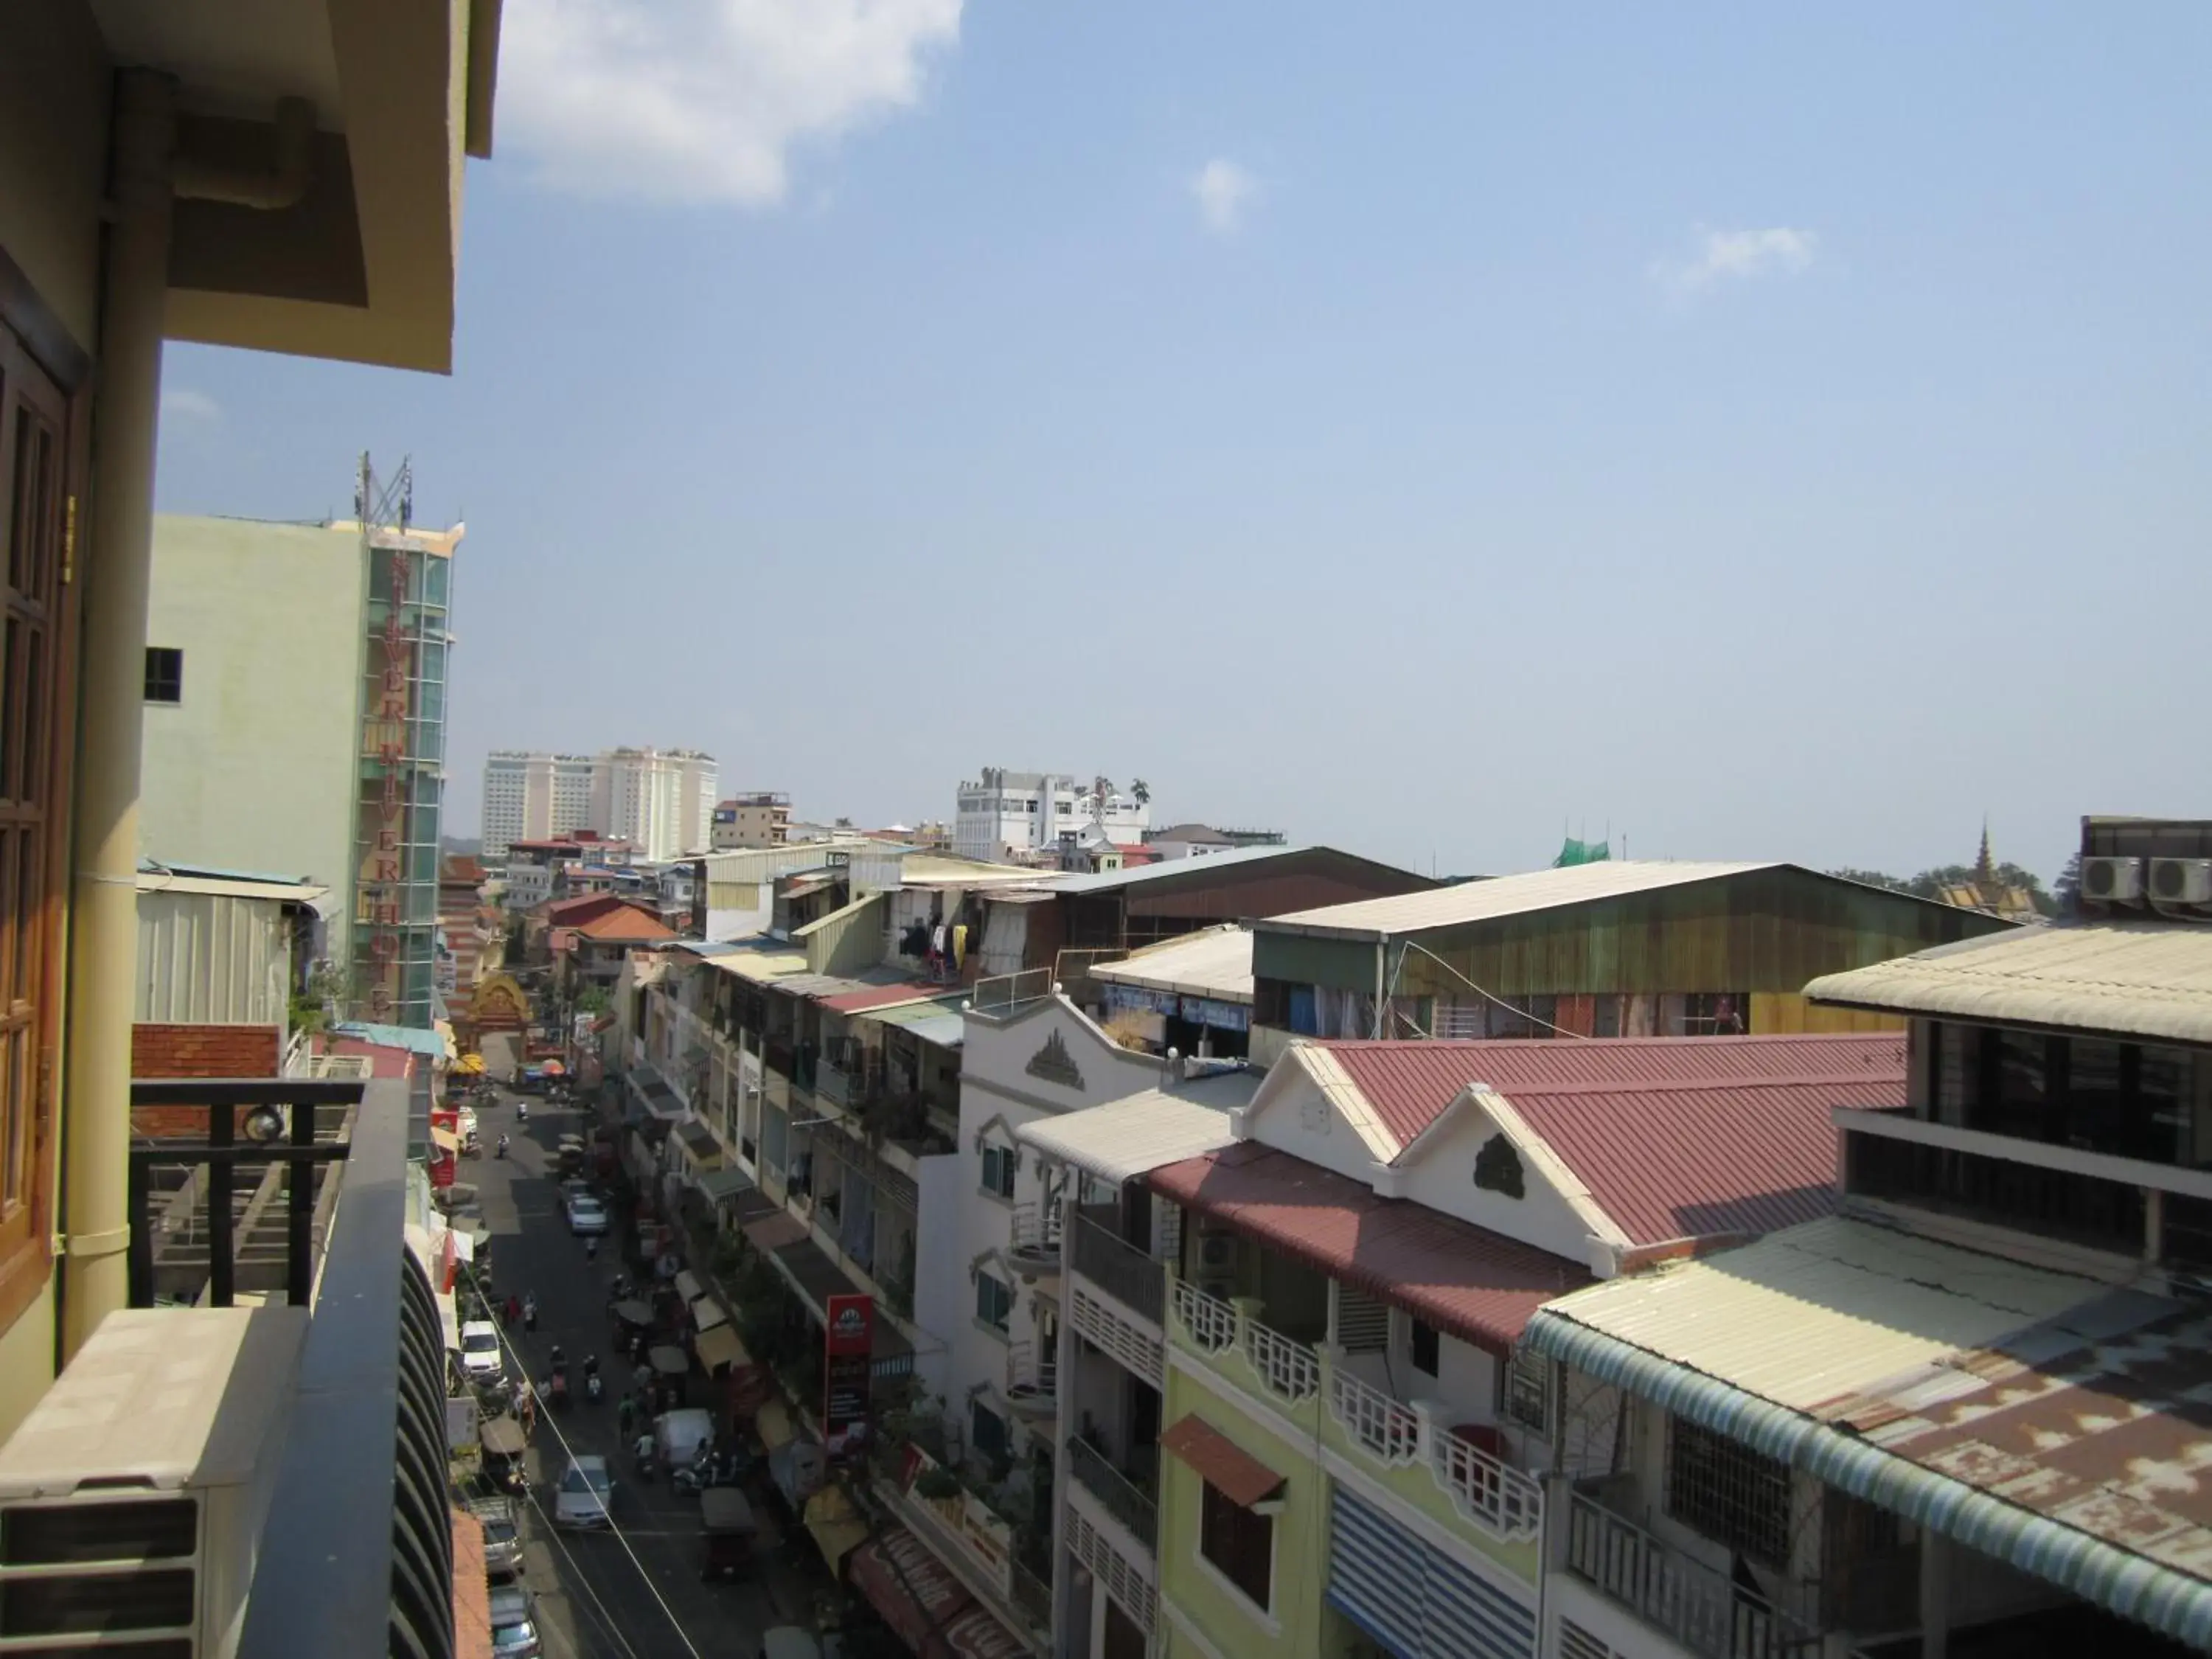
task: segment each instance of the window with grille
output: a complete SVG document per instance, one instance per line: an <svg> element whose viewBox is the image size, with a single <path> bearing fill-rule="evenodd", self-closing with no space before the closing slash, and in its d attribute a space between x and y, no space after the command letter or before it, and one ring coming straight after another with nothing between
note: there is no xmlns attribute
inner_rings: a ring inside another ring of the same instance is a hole
<svg viewBox="0 0 2212 1659"><path fill-rule="evenodd" d="M1670 1419L1667 1464L1667 1511L1672 1517L1754 1559L1777 1567L1786 1565L1790 1556L1790 1479L1789 1465L1678 1417Z"/></svg>
<svg viewBox="0 0 2212 1659"><path fill-rule="evenodd" d="M981 1152L982 1188L986 1192L1007 1200L1013 1198L1019 1158L1016 1149L987 1145Z"/></svg>
<svg viewBox="0 0 2212 1659"><path fill-rule="evenodd" d="M52 1227L52 1100L51 1079L60 925L66 901L60 878L67 820L56 808L68 800L76 694L70 667L76 605L65 568L75 514L69 478L69 402L35 364L14 331L0 325L0 1323L13 1318L48 1279Z"/></svg>
<svg viewBox="0 0 2212 1659"><path fill-rule="evenodd" d="M1202 1486L1200 1553L1263 1613L1272 1605L1273 1519L1237 1504L1209 1482Z"/></svg>
<svg viewBox="0 0 2212 1659"><path fill-rule="evenodd" d="M1506 1417L1546 1436L1550 1435L1552 1362L1543 1355L1524 1346L1516 1346L1512 1352L1503 1376L1503 1406Z"/></svg>
<svg viewBox="0 0 2212 1659"><path fill-rule="evenodd" d="M183 670L181 648L148 647L145 652L143 697L146 702L169 704L180 703Z"/></svg>

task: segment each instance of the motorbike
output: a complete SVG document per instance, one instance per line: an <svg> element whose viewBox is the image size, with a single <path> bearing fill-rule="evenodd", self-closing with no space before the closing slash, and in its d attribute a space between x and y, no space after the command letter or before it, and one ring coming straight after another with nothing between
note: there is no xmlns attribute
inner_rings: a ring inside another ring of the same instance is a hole
<svg viewBox="0 0 2212 1659"><path fill-rule="evenodd" d="M526 1124L529 1121L529 1109L526 1100L518 1100L516 1107L518 1122Z"/></svg>
<svg viewBox="0 0 2212 1659"><path fill-rule="evenodd" d="M509 1147L509 1138L505 1134L501 1134L496 1143L495 1155L496 1158L502 1159L507 1158Z"/></svg>
<svg viewBox="0 0 2212 1659"><path fill-rule="evenodd" d="M586 1358L584 1366L584 1389L587 1402L596 1404L603 1397L604 1387L596 1356Z"/></svg>
<svg viewBox="0 0 2212 1659"><path fill-rule="evenodd" d="M550 1370L545 1394L549 1405L556 1408L565 1408L568 1401L568 1386L566 1364L556 1363Z"/></svg>

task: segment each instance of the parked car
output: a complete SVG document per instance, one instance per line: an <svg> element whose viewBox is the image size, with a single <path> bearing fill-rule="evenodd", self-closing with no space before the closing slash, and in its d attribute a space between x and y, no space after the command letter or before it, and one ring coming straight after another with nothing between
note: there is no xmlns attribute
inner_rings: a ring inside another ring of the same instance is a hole
<svg viewBox="0 0 2212 1659"><path fill-rule="evenodd" d="M544 1650L534 1618L533 1598L529 1591L516 1585L494 1589L489 1596L492 1651L496 1659L541 1659Z"/></svg>
<svg viewBox="0 0 2212 1659"><path fill-rule="evenodd" d="M524 1571L522 1547L514 1504L509 1498L482 1498L469 1504L470 1511L482 1523L488 1579L510 1578Z"/></svg>
<svg viewBox="0 0 2212 1659"><path fill-rule="evenodd" d="M556 1525L574 1528L594 1528L611 1525L610 1509L613 1484L605 1456L587 1454L571 1456L557 1486L554 1516Z"/></svg>
<svg viewBox="0 0 2212 1659"><path fill-rule="evenodd" d="M603 1235L608 1231L609 1222L605 1207L598 1199L587 1194L575 1194L568 1196L566 1201L566 1218L573 1235L582 1236Z"/></svg>
<svg viewBox="0 0 2212 1659"><path fill-rule="evenodd" d="M501 1380L506 1370L496 1325L489 1321L472 1321L463 1324L460 1330L460 1363L464 1373L471 1382L486 1382Z"/></svg>

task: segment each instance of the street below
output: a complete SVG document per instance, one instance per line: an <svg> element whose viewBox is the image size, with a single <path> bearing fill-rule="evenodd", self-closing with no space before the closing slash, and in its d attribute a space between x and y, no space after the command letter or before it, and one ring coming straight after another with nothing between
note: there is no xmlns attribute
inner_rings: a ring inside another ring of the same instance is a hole
<svg viewBox="0 0 2212 1659"><path fill-rule="evenodd" d="M674 1490L664 1475L643 1480L617 1427L617 1407L634 1368L615 1346L608 1308L611 1277L630 1268L622 1257L626 1211L617 1210L594 1261L567 1227L554 1156L561 1134L590 1133L589 1112L531 1101L528 1123L519 1122L514 1097L501 1090L498 1103L478 1111L483 1154L463 1166L462 1178L477 1183L483 1220L492 1237L492 1275L497 1301L534 1293L538 1311L535 1334L525 1334L520 1321L503 1326L510 1376L527 1376L540 1401L527 1463L532 1487L521 1516L526 1573L549 1659L755 1659L763 1631L778 1624L812 1625L814 1563L795 1559L796 1551L814 1547L802 1528L780 1532L759 1493L749 1492L764 1528L755 1574L739 1582L703 1582L699 1498ZM571 1453L603 1455L615 1479L611 1530L554 1528L554 1491ZM544 1403L550 1354L557 1343L568 1360L572 1396L565 1409ZM598 1356L606 1393L598 1404L587 1403L580 1383L583 1360ZM689 1384L692 1403L709 1403L706 1381L695 1371ZM506 1158L493 1155L501 1133L511 1138Z"/></svg>

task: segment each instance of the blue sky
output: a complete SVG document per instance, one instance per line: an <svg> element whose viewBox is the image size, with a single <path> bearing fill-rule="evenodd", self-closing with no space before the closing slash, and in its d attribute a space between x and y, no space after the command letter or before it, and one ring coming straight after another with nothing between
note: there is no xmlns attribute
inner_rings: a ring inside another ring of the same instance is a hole
<svg viewBox="0 0 2212 1659"><path fill-rule="evenodd" d="M665 0L647 27L596 0L518 0L508 7L495 160L471 167L455 372L449 380L179 346L169 354L160 494L164 509L285 518L347 512L354 455L414 456L419 517L468 520L459 575L451 823L473 827L486 748L653 742L711 749L727 787L788 788L802 816L949 816L954 782L987 763L1144 776L1170 816L1261 823L1425 868L1502 871L1547 861L1564 827L1626 833L1634 855L1774 857L1908 869L1969 856L1985 811L2001 854L2055 874L2084 811L2211 813L2200 727L2212 591L2211 9L2199 4L1787 9L968 5L951 0Z"/></svg>

